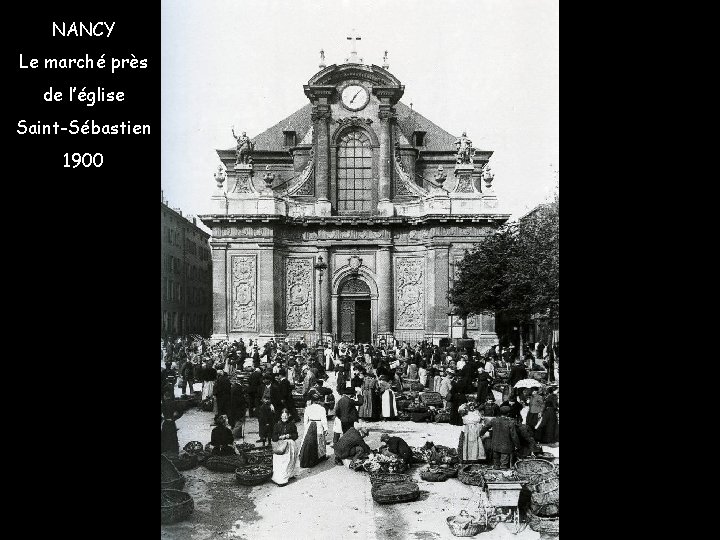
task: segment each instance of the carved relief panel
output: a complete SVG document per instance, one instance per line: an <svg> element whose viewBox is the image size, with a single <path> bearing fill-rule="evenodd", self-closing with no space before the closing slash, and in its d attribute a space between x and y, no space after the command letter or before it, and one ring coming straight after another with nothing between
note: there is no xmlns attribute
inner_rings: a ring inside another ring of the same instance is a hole
<svg viewBox="0 0 720 540"><path fill-rule="evenodd" d="M288 257L285 264L285 274L286 330L314 330L314 267L312 258Z"/></svg>
<svg viewBox="0 0 720 540"><path fill-rule="evenodd" d="M396 259L395 283L396 309L396 329L424 329L424 258L416 257L402 257Z"/></svg>
<svg viewBox="0 0 720 540"><path fill-rule="evenodd" d="M231 331L248 331L253 332L257 331L257 279L257 255L232 255L231 260Z"/></svg>

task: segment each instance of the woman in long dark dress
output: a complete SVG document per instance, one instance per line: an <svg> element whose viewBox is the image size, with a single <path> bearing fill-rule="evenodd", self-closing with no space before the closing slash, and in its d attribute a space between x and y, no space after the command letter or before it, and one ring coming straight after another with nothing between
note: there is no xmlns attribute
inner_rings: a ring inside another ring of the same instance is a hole
<svg viewBox="0 0 720 540"><path fill-rule="evenodd" d="M244 429L247 407L247 401L242 386L234 382L231 387L230 405L228 419L233 431L233 435L235 439L244 438Z"/></svg>
<svg viewBox="0 0 720 540"><path fill-rule="evenodd" d="M261 442L263 447L270 443L274 421L274 407L272 403L272 377L266 374L263 378L264 385L261 396L261 404L258 410L259 438L257 442Z"/></svg>
<svg viewBox="0 0 720 540"><path fill-rule="evenodd" d="M312 467L316 465L322 460L327 459L326 450L326 435L328 430L326 409L321 404L321 395L315 391L310 391L310 398L312 402L310 406L306 407L304 415L304 435L300 453L300 466L304 468Z"/></svg>
<svg viewBox="0 0 720 540"><path fill-rule="evenodd" d="M182 412L180 412L175 404L174 391L174 387L170 386L165 389L165 398L162 404L162 414L163 420L161 426L161 453L165 454L176 455L179 453L179 443L177 435L178 430L175 421L182 416Z"/></svg>
<svg viewBox="0 0 720 540"><path fill-rule="evenodd" d="M458 426L462 426L463 424L462 418L458 411L459 407L467 402L467 398L465 394L465 382L461 378L460 380L454 380L450 391L452 396L450 412L450 424Z"/></svg>
<svg viewBox="0 0 720 540"><path fill-rule="evenodd" d="M535 440L541 444L553 444L559 442L559 427L557 411L558 400L554 389L546 400L544 409L540 420L535 427Z"/></svg>

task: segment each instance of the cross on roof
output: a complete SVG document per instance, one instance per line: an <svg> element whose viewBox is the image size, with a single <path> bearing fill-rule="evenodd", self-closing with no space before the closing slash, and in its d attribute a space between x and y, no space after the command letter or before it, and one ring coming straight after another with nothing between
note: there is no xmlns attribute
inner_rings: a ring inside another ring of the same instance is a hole
<svg viewBox="0 0 720 540"><path fill-rule="evenodd" d="M356 42L362 39L353 27L350 37L349 35L346 39L352 41L352 48L350 57L345 61L352 63L358 63L363 60L357 58Z"/></svg>

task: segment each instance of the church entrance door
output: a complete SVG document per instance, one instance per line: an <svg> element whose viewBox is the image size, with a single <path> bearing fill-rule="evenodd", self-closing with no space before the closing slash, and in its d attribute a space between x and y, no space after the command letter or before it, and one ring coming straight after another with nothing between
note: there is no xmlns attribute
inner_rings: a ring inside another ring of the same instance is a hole
<svg viewBox="0 0 720 540"><path fill-rule="evenodd" d="M370 289L364 282L355 278L347 281L340 290L339 309L339 340L346 342L370 343L372 335L371 326L371 308Z"/></svg>
<svg viewBox="0 0 720 540"><path fill-rule="evenodd" d="M355 300L355 341L359 343L370 343L371 338L370 315L371 317L370 299L365 300Z"/></svg>

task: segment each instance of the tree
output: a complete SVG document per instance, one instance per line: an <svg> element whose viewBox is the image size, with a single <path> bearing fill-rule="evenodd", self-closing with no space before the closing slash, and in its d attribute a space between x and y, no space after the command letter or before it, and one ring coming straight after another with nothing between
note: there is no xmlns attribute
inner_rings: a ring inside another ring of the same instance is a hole
<svg viewBox="0 0 720 540"><path fill-rule="evenodd" d="M466 254L459 266L459 276L449 294L449 300L454 306L456 315L464 318L471 314L490 313L518 321L521 326L537 316L552 318L559 318L559 196L557 192L553 201L539 206L518 221L501 226L495 233Z"/></svg>

